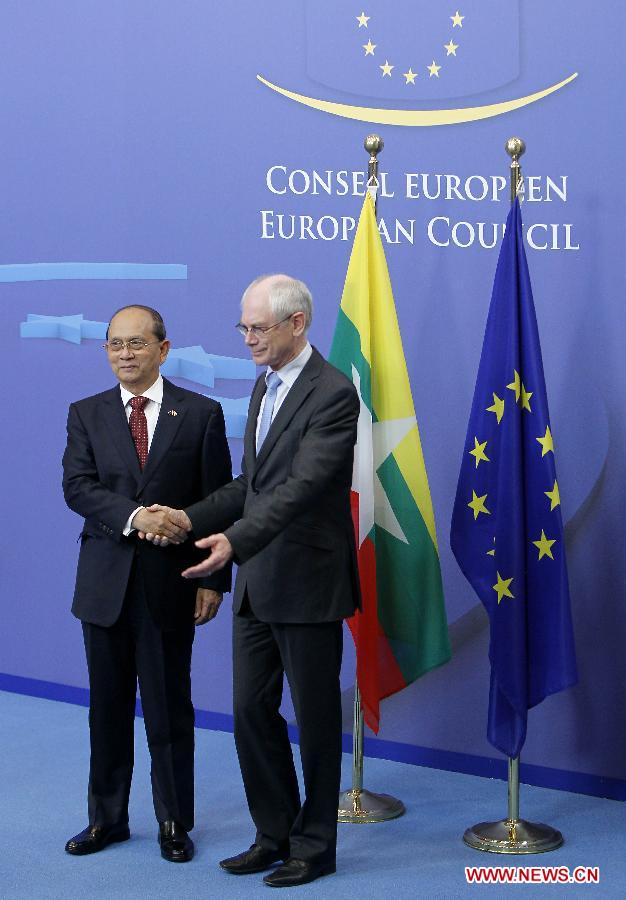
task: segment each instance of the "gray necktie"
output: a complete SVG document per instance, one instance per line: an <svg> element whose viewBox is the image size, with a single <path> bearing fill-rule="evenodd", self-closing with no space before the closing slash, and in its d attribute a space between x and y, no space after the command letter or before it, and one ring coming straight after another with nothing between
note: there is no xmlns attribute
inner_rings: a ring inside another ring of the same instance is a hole
<svg viewBox="0 0 626 900"><path fill-rule="evenodd" d="M270 427L276 399L277 391L279 387L282 383L281 379L277 373L271 372L266 378L267 389L265 395L265 399L264 406L257 438L256 448L258 453L266 437Z"/></svg>

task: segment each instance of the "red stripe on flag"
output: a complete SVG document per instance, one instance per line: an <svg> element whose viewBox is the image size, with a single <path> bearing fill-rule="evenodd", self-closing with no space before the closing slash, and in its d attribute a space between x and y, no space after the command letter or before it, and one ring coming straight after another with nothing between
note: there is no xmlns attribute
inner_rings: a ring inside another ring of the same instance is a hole
<svg viewBox="0 0 626 900"><path fill-rule="evenodd" d="M374 733L378 733L380 721L380 700L404 688L406 683L378 619L375 546L368 536L358 550L358 565L363 608L347 621L354 639L357 656L357 680L360 690L365 722ZM358 493L351 491L351 509L358 543L359 529L358 525L359 501Z"/></svg>
<svg viewBox="0 0 626 900"><path fill-rule="evenodd" d="M359 546L359 494L355 491L351 489L350 496L350 504L352 517L356 540L357 549Z"/></svg>

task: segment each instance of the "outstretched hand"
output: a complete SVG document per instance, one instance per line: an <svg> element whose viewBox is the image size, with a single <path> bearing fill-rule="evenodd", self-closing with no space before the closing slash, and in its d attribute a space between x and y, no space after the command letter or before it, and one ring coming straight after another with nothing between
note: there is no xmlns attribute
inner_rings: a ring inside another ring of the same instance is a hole
<svg viewBox="0 0 626 900"><path fill-rule="evenodd" d="M211 552L210 556L197 565L186 569L182 573L182 577L190 579L195 578L206 577L223 568L233 557L233 548L228 539L225 535L220 533L206 537L195 542L195 546L204 549L210 548Z"/></svg>

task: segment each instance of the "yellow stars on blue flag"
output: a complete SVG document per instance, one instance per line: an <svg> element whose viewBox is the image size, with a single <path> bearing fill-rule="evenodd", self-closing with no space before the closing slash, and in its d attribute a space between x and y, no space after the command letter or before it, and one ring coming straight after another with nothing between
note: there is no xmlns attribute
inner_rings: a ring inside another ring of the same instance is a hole
<svg viewBox="0 0 626 900"><path fill-rule="evenodd" d="M493 590L496 591L498 598L498 606L503 598L504 597L508 597L514 599L514 594L510 591L510 586L514 579L513 577L506 579L502 578L499 572L497 572L497 581L495 585L493 585Z"/></svg>
<svg viewBox="0 0 626 900"><path fill-rule="evenodd" d="M560 497L558 485L555 479L554 485L551 491L544 491L545 495L550 499L551 503L550 510L553 511L556 507L560 505Z"/></svg>
<svg viewBox="0 0 626 900"><path fill-rule="evenodd" d="M486 411L493 412L496 416L498 426L501 421L504 414L504 399L500 398L494 391L493 394L493 405L486 408Z"/></svg>
<svg viewBox="0 0 626 900"><path fill-rule="evenodd" d="M523 384L522 384L521 388L520 403L522 409L525 409L531 412L530 402L529 401L532 396L532 392L527 392Z"/></svg>
<svg viewBox="0 0 626 900"><path fill-rule="evenodd" d="M547 426L546 431L544 437L537 437L536 440L541 444L542 448L542 458L549 452L554 452L554 448L552 435L549 426Z"/></svg>
<svg viewBox="0 0 626 900"><path fill-rule="evenodd" d="M540 539L532 542L539 550L538 562L545 556L549 557L552 561L554 558L551 547L556 543L556 539L548 539L545 534L544 530L542 528Z"/></svg>
<svg viewBox="0 0 626 900"><path fill-rule="evenodd" d="M519 373L514 369L514 380L506 386L508 390L512 390L515 394L515 398L516 402L520 402L519 401L521 390L521 381Z"/></svg>
<svg viewBox="0 0 626 900"><path fill-rule="evenodd" d="M475 435L474 440L475 445L473 450L468 450L469 454L475 457L475 465L477 469L480 462L483 461L489 462L490 461L485 452L485 448L487 444L487 441L480 443Z"/></svg>
<svg viewBox="0 0 626 900"><path fill-rule="evenodd" d="M506 385L506 388L514 393L516 402L522 410L532 411L530 404L530 399L533 395L533 391L528 391L522 381L518 371L514 369L514 374L513 381ZM496 392L492 392L493 400L493 404L485 409L486 411L493 412L496 416L498 426L504 417L505 406L505 402L504 398L499 397ZM545 438L537 438L541 443ZM549 433L549 429L547 429L546 439ZM553 449L550 445L547 449ZM551 443L551 434L549 439Z"/></svg>
<svg viewBox="0 0 626 900"><path fill-rule="evenodd" d="M496 272L453 511L450 544L462 570L485 607L490 621L490 653L491 673L488 732L490 742L512 759L518 755L525 739L527 711L548 695L575 682L576 672L563 529L539 338L524 247L519 201L515 199L508 217ZM476 466L481 441L487 442L489 462ZM491 395L495 402L487 408Z"/></svg>
<svg viewBox="0 0 626 900"><path fill-rule="evenodd" d="M473 489L472 492L472 500L466 505L473 510L475 520L477 519L480 513L490 514L490 510L486 509L485 502L487 498L487 494L479 497Z"/></svg>
<svg viewBox="0 0 626 900"><path fill-rule="evenodd" d="M442 67L433 57L431 65L424 65L429 74L429 79L435 77L439 79ZM369 29L369 22L372 17L362 11L359 15L354 16L358 29L364 28ZM452 28L458 28L462 29L465 16L457 10L454 15L448 16L452 23ZM459 44L450 39L443 47L446 51L446 58L452 56L456 57L456 52L459 48ZM401 73L405 80L405 85L415 85L415 80L418 76L418 72L413 72L411 65L407 71ZM381 77L392 77L392 70L396 67L385 58L385 64L377 66L381 69ZM373 43L370 38L366 44L361 45L365 52L365 56L373 56L378 45Z"/></svg>
<svg viewBox="0 0 626 900"><path fill-rule="evenodd" d="M532 393L527 391L523 383L517 370L514 370L514 378L513 382L509 383L506 387L515 393L515 399L517 403L520 403L522 409L526 409L530 412L532 411L529 403Z"/></svg>

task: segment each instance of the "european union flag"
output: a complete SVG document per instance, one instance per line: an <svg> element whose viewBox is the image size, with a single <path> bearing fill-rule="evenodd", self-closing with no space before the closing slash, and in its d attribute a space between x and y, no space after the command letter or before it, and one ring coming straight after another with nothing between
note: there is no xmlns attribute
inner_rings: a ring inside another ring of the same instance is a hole
<svg viewBox="0 0 626 900"><path fill-rule="evenodd" d="M491 678L488 729L488 740L508 757L517 758L526 738L527 711L549 695L576 683L577 677L560 501L538 331L523 239L520 207L517 199L510 210L498 261L452 519L451 546L461 569L489 613Z"/></svg>

